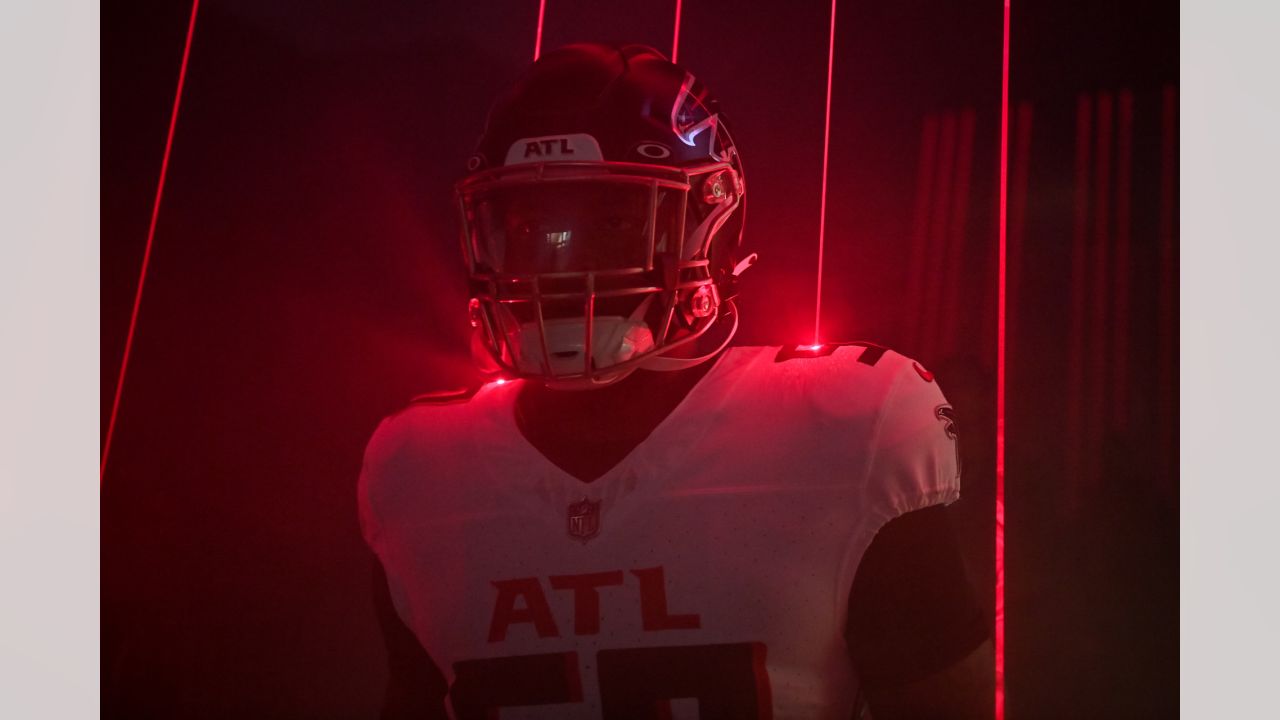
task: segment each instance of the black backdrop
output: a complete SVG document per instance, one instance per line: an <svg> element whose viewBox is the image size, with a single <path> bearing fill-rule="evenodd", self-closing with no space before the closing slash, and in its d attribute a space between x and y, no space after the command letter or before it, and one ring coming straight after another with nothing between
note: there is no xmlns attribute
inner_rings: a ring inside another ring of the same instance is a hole
<svg viewBox="0 0 1280 720"><path fill-rule="evenodd" d="M464 3L206 0L201 6L162 212L102 499L103 715L125 717L371 717L377 706L386 668L368 596L370 560L358 537L353 490L364 442L380 418L417 393L467 379L465 299L449 198L493 95L531 59L537 0ZM1085 2L1014 6L1008 463L1008 686L1011 717L1155 717L1177 712L1176 283L1176 4ZM886 343L932 368L962 416L966 493L956 510L972 575L983 589L992 584L996 228L1001 6L994 2L841 3L837 32L823 336ZM747 276L742 342L765 345L808 340L812 326L829 3L686 1L679 58L721 96L733 121L749 180L747 244L762 260ZM190 8L186 2L115 3L102 14L102 413L104 434L119 367ZM574 41L641 42L669 50L674 2L549 0L543 48Z"/></svg>

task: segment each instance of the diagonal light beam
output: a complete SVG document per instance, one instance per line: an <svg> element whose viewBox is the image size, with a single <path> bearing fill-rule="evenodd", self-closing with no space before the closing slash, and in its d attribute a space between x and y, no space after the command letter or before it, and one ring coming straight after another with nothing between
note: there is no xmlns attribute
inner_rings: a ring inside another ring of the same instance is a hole
<svg viewBox="0 0 1280 720"><path fill-rule="evenodd" d="M540 56L544 23L546 4L546 0L540 0L540 1L535 40L535 45L533 58L536 62Z"/></svg>
<svg viewBox="0 0 1280 720"><path fill-rule="evenodd" d="M126 374L137 326L138 315L150 259L176 126L200 0L193 0L187 33L162 161L145 247L121 364L100 463L100 487L103 480L117 420Z"/></svg>
<svg viewBox="0 0 1280 720"><path fill-rule="evenodd" d="M829 149L833 67L836 21L837 0L832 0L830 16L828 67L826 94L826 106L824 124L823 165L820 198L820 217L818 239L818 252L816 278L815 311L813 346L819 346L821 342L820 328L825 237L826 208Z"/></svg>

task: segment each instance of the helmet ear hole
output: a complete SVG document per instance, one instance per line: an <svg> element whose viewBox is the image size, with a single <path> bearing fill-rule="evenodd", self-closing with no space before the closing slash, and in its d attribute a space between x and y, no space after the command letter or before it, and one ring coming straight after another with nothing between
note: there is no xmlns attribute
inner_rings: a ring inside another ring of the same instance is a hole
<svg viewBox="0 0 1280 720"><path fill-rule="evenodd" d="M717 205L733 200L733 190L731 186L731 179L727 170L723 170L710 175L703 181L701 195L703 202L709 205Z"/></svg>

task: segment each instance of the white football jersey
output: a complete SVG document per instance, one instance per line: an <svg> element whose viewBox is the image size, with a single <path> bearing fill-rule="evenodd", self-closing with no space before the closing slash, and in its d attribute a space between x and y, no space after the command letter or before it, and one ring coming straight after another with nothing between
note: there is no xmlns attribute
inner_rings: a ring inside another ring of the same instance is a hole
<svg viewBox="0 0 1280 720"><path fill-rule="evenodd" d="M875 346L846 345L825 356L778 361L779 347L730 348L658 427L616 466L592 483L583 483L542 456L518 431L512 408L521 383L489 384L464 403L414 405L382 422L369 444L358 492L363 536L385 566L394 607L450 682L449 710L458 718L492 717L581 719L651 717L658 708L674 718L850 718L858 688L844 638L848 595L861 557L880 527L903 513L959 498L959 472L953 416L932 375L908 358Z"/></svg>

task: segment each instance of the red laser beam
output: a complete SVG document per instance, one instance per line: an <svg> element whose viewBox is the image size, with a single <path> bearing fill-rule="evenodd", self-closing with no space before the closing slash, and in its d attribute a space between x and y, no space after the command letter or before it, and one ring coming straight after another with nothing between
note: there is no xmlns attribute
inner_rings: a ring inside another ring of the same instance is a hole
<svg viewBox="0 0 1280 720"><path fill-rule="evenodd" d="M100 487L103 480L117 420L125 378L137 325L137 320L156 229L179 110L198 10L199 0L193 0L178 80L162 161L137 287L131 313L121 365L101 457L100 468Z"/></svg>
<svg viewBox="0 0 1280 720"><path fill-rule="evenodd" d="M681 21L682 0L676 0L672 50L671 57L671 63L677 63Z"/></svg>
<svg viewBox="0 0 1280 720"><path fill-rule="evenodd" d="M833 64L835 39L837 0L832 0L831 8L827 82L826 91L826 105L824 127L823 163L820 199L820 221L819 228L814 330L813 345L821 345L820 332L825 234L827 183L828 171Z"/></svg>
<svg viewBox="0 0 1280 720"><path fill-rule="evenodd" d="M535 62L539 59L542 40L546 5L546 0L540 0L535 42L535 46L533 58Z"/></svg>
<svg viewBox="0 0 1280 720"><path fill-rule="evenodd" d="M1010 54L1010 0L1004 0L1003 17L999 212L999 239L996 422L995 586L994 640L995 718L1001 720L1005 717L1005 629L1004 604L1005 562L1004 543L1005 444L1006 320L1008 145L1008 129Z"/></svg>

